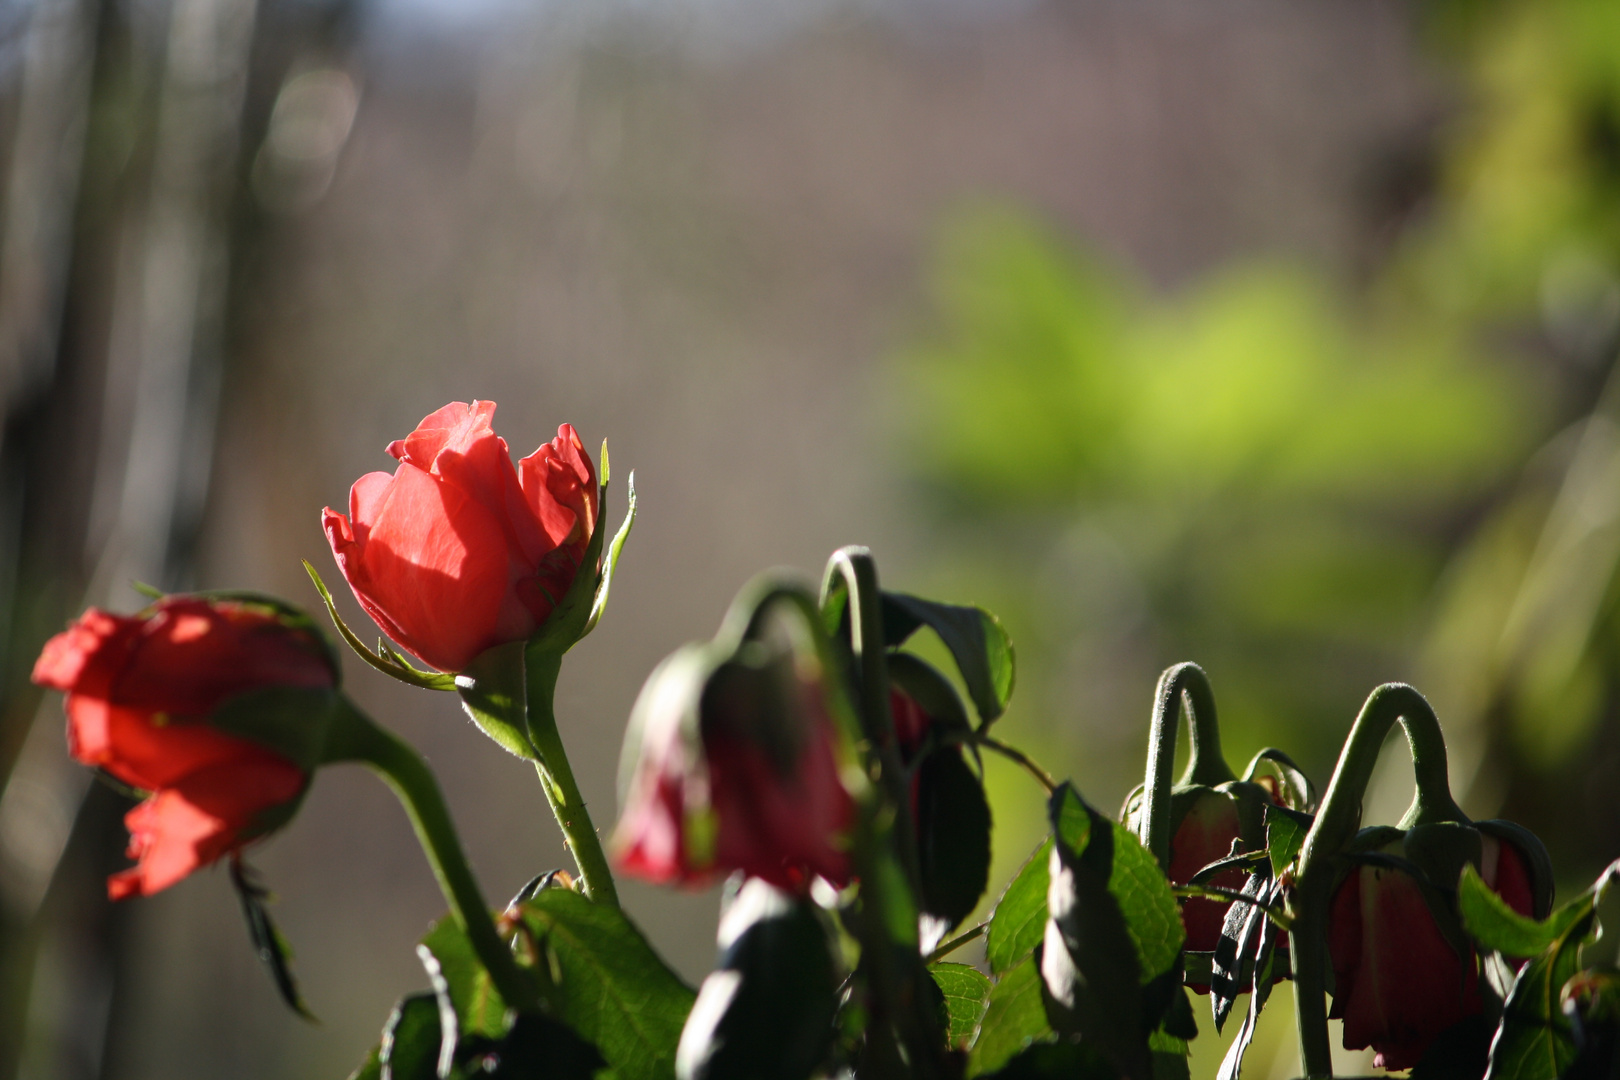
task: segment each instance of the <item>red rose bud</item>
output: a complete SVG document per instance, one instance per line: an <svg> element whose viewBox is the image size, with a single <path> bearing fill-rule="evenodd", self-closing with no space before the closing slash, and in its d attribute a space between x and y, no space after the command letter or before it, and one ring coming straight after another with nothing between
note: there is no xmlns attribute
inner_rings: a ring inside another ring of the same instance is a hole
<svg viewBox="0 0 1620 1080"><path fill-rule="evenodd" d="M1237 805L1233 797L1219 790L1209 789L1192 803L1172 835L1168 878L1172 884L1185 885L1202 868L1228 856L1234 840L1241 838L1241 823ZM1182 903L1182 919L1187 936L1185 947L1188 951L1212 952L1217 948L1229 902L1190 897ZM1218 874L1204 884L1240 891L1248 877L1243 870L1235 868Z"/></svg>
<svg viewBox="0 0 1620 1080"><path fill-rule="evenodd" d="M1328 948L1336 982L1330 1017L1344 1020L1344 1045L1348 1049L1374 1048L1376 1066L1392 1071L1414 1067L1437 1038L1456 1023L1483 1011L1476 956L1472 946L1460 953L1442 932L1417 879L1401 869L1362 865L1353 867L1334 895L1329 913ZM1537 908L1530 858L1512 843L1481 833L1480 875L1516 912L1531 917ZM1412 856L1400 839L1383 849L1391 854Z"/></svg>
<svg viewBox="0 0 1620 1080"><path fill-rule="evenodd" d="M93 609L46 644L31 674L35 683L65 691L69 747L73 757L152 795L125 816L131 837L128 854L139 864L108 879L112 899L157 893L279 824L303 794L309 777L301 766L266 747L211 726L208 717L223 704L248 692L274 687L331 688L337 673L322 641L255 604L170 596L133 618Z"/></svg>
<svg viewBox="0 0 1620 1080"><path fill-rule="evenodd" d="M339 567L363 608L400 646L428 664L445 671L461 671L488 648L533 636L567 593L586 556L597 517L599 494L593 466L572 426L561 425L556 438L513 466L507 445L490 427L496 404L476 401L470 405L455 401L425 418L412 434L386 448L400 462L393 475L378 471L361 477L351 489L349 517L325 508L322 522Z"/></svg>
<svg viewBox="0 0 1620 1080"><path fill-rule="evenodd" d="M628 783L613 843L617 863L625 872L659 884L701 885L736 870L783 888L804 889L817 874L842 887L852 876L847 848L855 807L840 778L832 727L819 681L800 677L787 657L763 670L729 662L707 676L702 648L679 651L653 672L636 703L627 744ZM776 678L786 674L788 694Z"/></svg>

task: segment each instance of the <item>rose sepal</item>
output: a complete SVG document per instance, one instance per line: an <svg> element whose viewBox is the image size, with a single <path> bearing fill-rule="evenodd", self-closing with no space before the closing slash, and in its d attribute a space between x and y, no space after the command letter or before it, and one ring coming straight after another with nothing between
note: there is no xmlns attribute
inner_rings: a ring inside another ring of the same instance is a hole
<svg viewBox="0 0 1620 1080"><path fill-rule="evenodd" d="M454 686L462 701L464 710L483 732L504 749L517 756L532 761L540 760L532 741L527 716L525 661L526 643L515 640L482 652L466 669L454 676Z"/></svg>
<svg viewBox="0 0 1620 1080"><path fill-rule="evenodd" d="M338 612L330 592L314 567L307 559L302 564L322 599L331 620L342 638L352 651L371 667L397 680L422 689L448 691L457 688L453 675L416 668L379 638L376 652L372 651L346 623Z"/></svg>

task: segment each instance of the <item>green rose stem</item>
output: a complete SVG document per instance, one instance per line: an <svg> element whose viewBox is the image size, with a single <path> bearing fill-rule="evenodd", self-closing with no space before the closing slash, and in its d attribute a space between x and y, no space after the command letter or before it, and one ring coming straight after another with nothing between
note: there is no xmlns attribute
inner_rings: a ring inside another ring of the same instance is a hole
<svg viewBox="0 0 1620 1080"><path fill-rule="evenodd" d="M577 866L584 893L593 900L616 908L619 904L615 885L600 841L574 777L556 725L552 702L566 644L560 648L552 641L541 639L529 642L512 642L487 650L456 678L456 688L468 713L483 730L510 752L533 762L549 804Z"/></svg>
<svg viewBox="0 0 1620 1080"><path fill-rule="evenodd" d="M1299 1044L1303 1070L1308 1080L1333 1077L1325 1006L1326 924L1338 854L1359 829L1362 800L1387 733L1397 719L1405 729L1416 776L1416 794L1399 827L1467 820L1450 795L1445 746L1439 723L1427 701L1409 685L1393 683L1378 687L1367 699L1347 738L1315 821L1304 839L1299 855L1295 887L1290 903L1293 924L1290 935Z"/></svg>
<svg viewBox="0 0 1620 1080"><path fill-rule="evenodd" d="M379 773L403 804L451 911L505 1001L521 1011L535 1011L541 1006L537 987L523 971L497 931L493 919L470 870L436 780L423 758L410 746L368 718L341 695L326 744L325 761L361 761Z"/></svg>
<svg viewBox="0 0 1620 1080"><path fill-rule="evenodd" d="M1206 674L1198 665L1188 662L1169 667L1161 676L1157 687L1151 724L1149 752L1143 797L1140 838L1165 870L1170 866L1172 773L1177 730L1184 702L1189 716L1190 759L1180 783L1214 785L1236 780L1222 753L1214 697Z"/></svg>
<svg viewBox="0 0 1620 1080"><path fill-rule="evenodd" d="M585 894L595 901L618 909L620 904L614 880L602 844L574 777L555 721L554 696L562 658L560 653L532 646L525 649L527 733L539 757L534 764L552 811L580 871Z"/></svg>
<svg viewBox="0 0 1620 1080"><path fill-rule="evenodd" d="M890 690L882 626L881 596L876 566L868 548L852 544L835 551L827 566L822 587L821 605L824 611L835 590L841 585L847 596L846 606L850 623L850 649L857 668L861 728L876 750L881 771L880 779L895 817L890 832L903 868L914 892L920 885L920 863L911 816L909 782L901 764L890 707Z"/></svg>
<svg viewBox="0 0 1620 1080"><path fill-rule="evenodd" d="M868 1027L863 1071L878 1078L934 1078L939 1076L938 1048L944 1045L943 1033L916 980L929 978L918 953L918 915L908 876L896 856L894 831L899 828L898 810L909 809L907 799L898 806L885 805L884 790L861 765L857 748L871 729L892 731L874 570L864 548L847 548L834 555L827 580L841 572L852 593L850 602L855 618L852 637L861 706L881 707L881 712L858 720L835 675L846 668L834 652L824 625L822 609L799 586L764 577L757 581L757 595L739 597L730 614L715 642L732 652L759 635L772 608L780 602L796 612L811 641L828 687L827 708L837 734L836 751L843 783L858 808L851 854L861 883L857 922L861 962L873 994L873 1022Z"/></svg>

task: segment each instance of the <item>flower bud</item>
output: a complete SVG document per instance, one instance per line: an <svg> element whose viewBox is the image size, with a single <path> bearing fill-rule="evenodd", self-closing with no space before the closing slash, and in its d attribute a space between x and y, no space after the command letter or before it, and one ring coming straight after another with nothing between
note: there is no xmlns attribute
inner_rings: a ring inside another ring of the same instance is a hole
<svg viewBox="0 0 1620 1080"><path fill-rule="evenodd" d="M1232 854L1233 841L1241 841L1241 851L1257 851L1265 848L1264 809L1267 805L1287 806L1276 788L1256 781L1236 780L1213 785L1181 783L1172 790L1170 860L1167 876L1172 885L1187 885L1201 869ZM1181 901L1182 920L1187 935L1185 948L1191 952L1214 952L1218 945L1230 901L1190 898ZM1240 891L1248 876L1240 867L1221 872L1201 884ZM1122 816L1133 830L1142 811L1139 791L1128 801ZM1207 992L1207 986L1189 983L1199 993Z"/></svg>
<svg viewBox="0 0 1620 1080"><path fill-rule="evenodd" d="M1376 1065L1389 1071L1414 1067L1443 1032L1483 1010L1476 953L1463 932L1451 898L1435 886L1454 886L1464 861L1474 863L1484 881L1520 915L1544 917L1552 901L1545 852L1530 834L1505 823L1483 822L1477 825L1441 824L1418 826L1404 832L1386 827L1365 828L1350 845L1350 852L1372 852L1378 863L1353 865L1336 890L1329 910L1327 944L1336 984L1330 1017L1343 1020L1346 1049L1374 1048Z"/></svg>
<svg viewBox="0 0 1620 1080"><path fill-rule="evenodd" d="M394 473L368 473L352 485L349 516L325 508L322 521L336 560L362 607L399 645L429 665L457 673L490 647L532 637L568 593L587 556L597 519L599 494L594 469L572 425L561 425L556 438L513 466L506 442L493 432L494 402L452 402L424 419L412 434L389 445L386 451L400 462Z"/></svg>
<svg viewBox="0 0 1620 1080"><path fill-rule="evenodd" d="M128 853L139 864L108 879L112 899L156 893L284 823L304 793L314 761L298 761L263 744L223 730L211 718L257 692L278 689L329 691L337 684L336 660L310 624L267 601L171 596L128 618L89 608L69 629L47 642L31 673L35 683L65 691L69 749L74 758L150 794L124 818L131 835ZM301 709L270 720L295 725L313 722Z"/></svg>
<svg viewBox="0 0 1620 1080"><path fill-rule="evenodd" d="M650 676L634 708L626 748L623 811L612 841L618 864L626 872L656 883L702 884L736 870L786 889L802 890L818 875L842 887L851 879L848 839L854 822L854 803L840 779L833 727L818 666L788 652L774 652L757 643L716 665L708 648L693 645L672 655Z"/></svg>
<svg viewBox="0 0 1620 1080"><path fill-rule="evenodd" d="M1186 884L1202 868L1230 855L1233 841L1243 838L1238 806L1231 794L1215 789L1206 789L1195 795L1172 833L1171 858L1168 877L1172 884ZM1215 951L1230 902L1191 897L1182 902L1182 920L1187 936L1185 948L1190 951ZM1205 884L1241 891L1247 876L1242 869L1234 868L1215 875Z"/></svg>

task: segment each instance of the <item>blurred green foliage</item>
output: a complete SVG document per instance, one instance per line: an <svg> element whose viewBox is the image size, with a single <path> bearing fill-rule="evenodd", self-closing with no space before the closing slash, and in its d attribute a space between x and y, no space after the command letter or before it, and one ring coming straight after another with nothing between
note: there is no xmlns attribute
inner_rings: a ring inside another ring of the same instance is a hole
<svg viewBox="0 0 1620 1080"><path fill-rule="evenodd" d="M1377 682L1410 679L1433 699L1452 739L1454 785L1473 811L1513 815L1542 832L1575 877L1620 853L1620 730L1614 585L1620 558L1620 390L1607 391L1620 316L1620 5L1589 0L1497 2L1423 8L1425 39L1457 88L1455 109L1416 163L1369 163L1369 170L1409 174L1371 268L1357 275L1275 258L1238 260L1168 294L1153 291L1028 212L1008 205L962 208L944 224L932 271L933 320L896 361L896 409L903 447L936 515L938 586L998 610L1019 644L1021 690L1010 721L1026 739L1068 756L1081 786L1106 799L1136 779L1154 676L1165 664L1193 658L1210 670L1234 760L1269 742L1296 752L1323 783L1357 706Z"/></svg>

